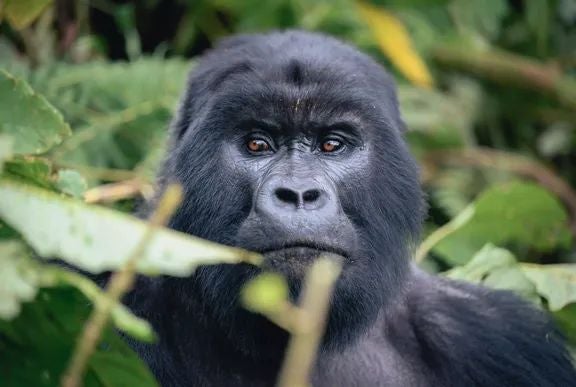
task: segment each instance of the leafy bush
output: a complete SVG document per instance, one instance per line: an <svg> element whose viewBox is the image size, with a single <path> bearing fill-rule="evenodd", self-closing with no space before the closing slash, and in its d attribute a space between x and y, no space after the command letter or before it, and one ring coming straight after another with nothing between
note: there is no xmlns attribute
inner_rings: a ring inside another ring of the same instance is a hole
<svg viewBox="0 0 576 387"><path fill-rule="evenodd" d="M430 213L423 242L416 251L416 261L427 270L492 287L514 291L553 313L570 342L576 346L576 170L574 166L576 118L576 1L433 0L355 2L351 0L277 0L263 3L250 1L108 2L107 15L120 32L120 49L112 45L119 39L93 25L94 34L87 33L87 16L100 11L80 1L71 20L48 0L7 0L0 10L6 21L0 29L0 97L0 376L7 386L56 385L79 357L85 356L86 373L83 380L86 385L155 385L143 363L119 339L116 329L141 340L153 340L152 329L117 302L135 274L187 276L198 264L258 259L247 252L225 248L127 216L135 200L151 196L155 169L161 157L169 120L185 83L186 71L194 64L178 55L192 55L224 34L273 28L298 27L328 32L350 40L388 66L399 80L399 99L408 130L406 137L422 168L422 181L429 195ZM280 323L285 288L281 278L264 278L246 290L248 303ZM88 274L117 269L125 285L103 292L88 277L49 260L55 257ZM150 37L151 16L175 7L179 16L158 43ZM98 320L103 339L88 352L86 339L76 340L95 325ZM81 31L69 42L60 26L70 22ZM124 56L129 61L109 61L112 56ZM259 297L270 290L274 298ZM110 317L114 330L105 323Z"/></svg>

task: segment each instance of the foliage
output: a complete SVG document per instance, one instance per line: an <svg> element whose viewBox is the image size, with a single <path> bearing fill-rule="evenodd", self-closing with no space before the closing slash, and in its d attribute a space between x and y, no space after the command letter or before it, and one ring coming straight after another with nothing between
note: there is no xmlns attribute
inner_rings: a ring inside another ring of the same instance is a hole
<svg viewBox="0 0 576 387"><path fill-rule="evenodd" d="M386 66L396 76L407 139L420 164L430 207L424 238L417 255L423 268L458 279L516 292L553 313L566 336L576 345L576 168L576 0L369 0L284 0L264 1L207 0L74 2L56 7L48 0L8 0L0 3L0 126L0 377L11 385L56 385L74 350L74 341L90 309L87 305L102 305L108 298L90 279L44 259L56 257L90 272L120 268L145 232L146 223L121 213L133 210L134 199L150 198L155 168L161 160L167 127L192 62L188 60L230 33L292 27L323 31L352 42ZM188 275L196 265L217 258L255 258L167 230L158 230L137 266L145 274ZM108 327L101 345L89 360L85 385L154 385L143 365ZM285 284L281 278L263 277L245 290L247 306L273 314L275 302L284 308ZM153 339L151 328L116 302L110 316L116 328L142 339ZM82 202L106 203L108 208ZM173 260L162 259L168 249Z"/></svg>
<svg viewBox="0 0 576 387"><path fill-rule="evenodd" d="M105 270L125 270L127 259L144 241L148 227L145 222L113 210L85 204L80 200L86 184L81 174L72 169L58 167L49 152L71 133L59 112L42 97L35 94L25 82L3 72L0 87L2 102L0 133L2 137L2 173L0 177L0 276L0 373L3 384L11 386L32 385L57 385L74 351L76 340L94 304L97 313L110 303L109 296L87 277L70 270L69 266L49 264L46 260L57 258L86 272L99 273ZM151 243L139 253L137 270L143 273L187 276L200 264L247 261L256 262L258 257L254 254L218 245L167 229L153 231ZM106 326L101 344L89 358L84 383L90 386L121 385L154 386L155 382L146 367L111 328ZM114 303L109 315L117 328L138 339L150 341L155 337L149 324L133 315L122 304Z"/></svg>
<svg viewBox="0 0 576 387"><path fill-rule="evenodd" d="M508 244L515 244L527 249L531 248L541 251L546 251L561 246L570 246L570 236L569 231L566 227L567 219L566 213L557 199L544 189L532 183L511 182L497 185L489 188L477 197L473 204L474 212L473 216L463 225L436 245L433 251L452 264L464 264L488 241L501 245Z"/></svg>
<svg viewBox="0 0 576 387"><path fill-rule="evenodd" d="M2 133L15 139L13 146L13 152L17 154L36 154L44 152L61 141L61 139L70 133L70 129L61 116L44 98L33 93L31 89L24 83L15 79L3 70L0 74L0 109L0 115L7 118L0 124ZM43 129L44 126L50 130Z"/></svg>

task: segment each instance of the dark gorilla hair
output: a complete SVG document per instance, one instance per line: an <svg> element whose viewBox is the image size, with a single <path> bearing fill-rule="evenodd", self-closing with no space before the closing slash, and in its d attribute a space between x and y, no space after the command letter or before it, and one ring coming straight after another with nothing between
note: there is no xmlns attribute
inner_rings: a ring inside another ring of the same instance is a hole
<svg viewBox="0 0 576 387"><path fill-rule="evenodd" d="M417 167L406 146L393 82L386 72L369 57L333 38L305 32L292 31L258 35L237 36L224 41L198 61L192 72L171 129L170 147L157 184L159 193L172 181L184 186L184 202L170 223L171 228L210 240L261 252L266 257L265 269L279 271L288 277L294 299L298 295L302 274L314 256L327 252L342 256L344 268L333 296L327 330L313 377L314 385L505 385L569 385L561 382L575 380L573 367L546 318L511 295L430 277L411 266L409 256L418 237L425 210ZM151 346L133 343L165 386L274 385L288 335L263 317L244 310L239 302L239 291L245 283L263 269L243 264L201 267L191 278L142 278L127 302L134 310L150 320L159 334L160 344ZM492 345L488 360L472 346ZM471 331L481 321L485 333ZM517 317L507 311L508 306L516 307ZM519 334L533 335L520 340Z"/></svg>

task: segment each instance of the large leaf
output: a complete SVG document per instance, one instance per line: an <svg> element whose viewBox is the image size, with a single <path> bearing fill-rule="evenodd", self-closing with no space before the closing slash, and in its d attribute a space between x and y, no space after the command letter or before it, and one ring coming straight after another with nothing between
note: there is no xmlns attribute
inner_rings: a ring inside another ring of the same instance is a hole
<svg viewBox="0 0 576 387"><path fill-rule="evenodd" d="M548 307L551 311L558 312L570 304L576 304L576 264L550 264L546 265L519 263L510 251L487 244L465 265L446 272L447 277L483 284L491 288L512 290L532 300L539 300L539 296L546 299ZM567 314L559 314L558 316L564 316Z"/></svg>
<svg viewBox="0 0 576 387"><path fill-rule="evenodd" d="M524 182L514 182L492 187L481 194L473 205L475 209L473 218L463 226L443 239L432 250L451 264L462 264L468 261L484 244L489 243L500 245L508 243L517 243L543 251L547 251L558 246L567 246L570 240L570 235L566 225L568 219L565 210L556 198L546 190L535 184Z"/></svg>
<svg viewBox="0 0 576 387"><path fill-rule="evenodd" d="M18 154L37 154L45 152L55 145L61 142L64 137L70 135L70 128L64 121L61 114L41 96L33 92L29 85L21 80L17 80L5 71L0 70L0 134L9 134L13 140L13 153Z"/></svg>
<svg viewBox="0 0 576 387"><path fill-rule="evenodd" d="M77 291L68 287L59 287L41 290L35 301L24 304L22 312L17 318L9 322L0 320L0 379L2 387L43 386L60 386L60 379L72 355L77 339L90 312L89 302ZM88 369L82 384L88 387L131 386L146 387L158 386L144 364L136 355L111 328L106 328L103 334L102 341L88 362Z"/></svg>
<svg viewBox="0 0 576 387"><path fill-rule="evenodd" d="M512 290L525 297L533 300L537 300L536 288L532 282L525 276L513 254L508 250L488 244L475 254L473 258L466 265L455 268L446 273L449 278L463 280L481 284L497 289L501 289Z"/></svg>
<svg viewBox="0 0 576 387"><path fill-rule="evenodd" d="M58 257L78 267L93 273L117 269L122 265L139 244L147 226L144 221L108 209L89 205L39 189L9 180L0 180L0 218L13 228L20 232L26 241L43 257ZM142 273L155 274L161 273L177 276L188 276L199 264L234 263L243 261L256 262L260 259L257 254L247 252L243 250L219 245L189 235L166 229L157 231L139 262L138 268Z"/></svg>
<svg viewBox="0 0 576 387"><path fill-rule="evenodd" d="M543 296L548 302L549 308L553 311L557 311L572 303L576 303L576 264L564 264L542 265L523 264L522 269L525 274L536 286L539 294Z"/></svg>
<svg viewBox="0 0 576 387"><path fill-rule="evenodd" d="M372 31L379 46L382 51L399 70L411 81L415 84L424 87L430 87L433 83L432 78L424 62L414 49L408 32L400 20L390 12L364 2L359 2L358 6L361 15L366 22L368 26Z"/></svg>

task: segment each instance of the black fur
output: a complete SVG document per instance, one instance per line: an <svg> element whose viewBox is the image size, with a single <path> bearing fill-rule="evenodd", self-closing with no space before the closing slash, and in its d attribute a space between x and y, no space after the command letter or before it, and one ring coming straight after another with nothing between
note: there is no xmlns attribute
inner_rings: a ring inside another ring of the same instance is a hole
<svg viewBox="0 0 576 387"><path fill-rule="evenodd" d="M203 57L192 71L181 106L172 124L171 146L159 180L160 191L171 180L183 184L186 199L171 223L172 228L211 240L264 252L268 269L280 271L289 277L293 298L298 294L301 276L311 257L327 251L344 256L344 270L333 297L327 330L312 378L316 386L576 386L576 372L557 334L545 315L512 295L429 276L409 264L411 250L417 240L425 209L415 164L406 147L393 81L380 66L348 45L321 35L293 31L229 38ZM134 344L164 386L274 386L288 335L261 316L247 312L238 304L238 291L260 269L247 265L224 265L200 268L191 278L142 279L126 303L153 323L161 339L158 345ZM255 129L266 134L274 150L254 155L246 151L246 139ZM334 154L320 153L317 143L330 133L341 134L345 148ZM288 194L277 193L288 186ZM297 196L306 190L311 196Z"/></svg>

